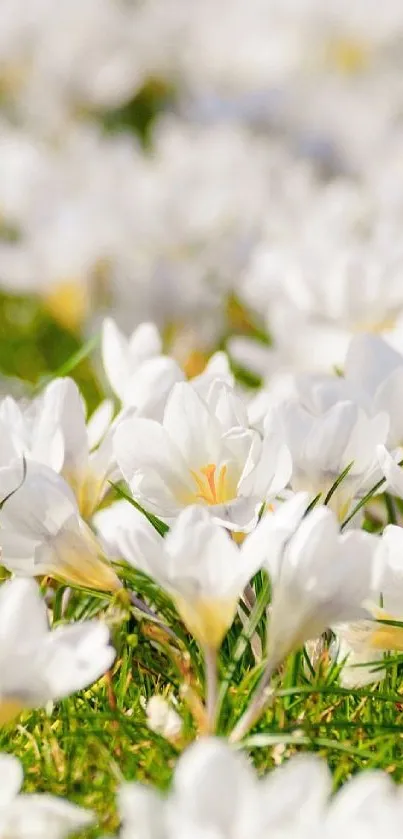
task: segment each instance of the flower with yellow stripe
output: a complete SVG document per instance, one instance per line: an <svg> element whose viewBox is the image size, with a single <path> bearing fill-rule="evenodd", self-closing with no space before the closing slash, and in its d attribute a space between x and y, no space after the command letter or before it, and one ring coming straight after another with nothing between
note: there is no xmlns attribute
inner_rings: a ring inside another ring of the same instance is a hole
<svg viewBox="0 0 403 839"><path fill-rule="evenodd" d="M103 551L93 532L80 516L74 493L64 479L50 467L27 460L25 476L20 462L0 470L0 494L3 499L7 498L0 512L0 546L2 550L2 562L7 569L18 575L34 577L47 574L70 585L76 585L109 592L117 591L121 585L116 573L103 555Z"/></svg>
<svg viewBox="0 0 403 839"><path fill-rule="evenodd" d="M267 551L267 543L260 538L260 525L246 537L241 547L237 546L225 529L214 522L206 510L194 504L181 512L171 530L163 539L142 514L132 507L127 509L124 521L119 510L115 535L116 544L123 558L133 566L153 579L170 594L184 623L202 647L217 650L234 619L239 599L246 585L262 564ZM275 514L270 514L275 530Z"/></svg>
<svg viewBox="0 0 403 839"><path fill-rule="evenodd" d="M183 509L191 505L198 505L206 509L217 521L233 531L249 532L255 525L262 505L286 486L291 473L291 460L289 452L277 430L272 429L262 438L257 431L249 427L246 407L230 385L219 377L203 382L203 387L188 383L177 383L171 391L161 423L150 419L134 418L123 421L117 428L114 440L115 457L122 473L129 484L134 498L146 509L169 523L175 520Z"/></svg>

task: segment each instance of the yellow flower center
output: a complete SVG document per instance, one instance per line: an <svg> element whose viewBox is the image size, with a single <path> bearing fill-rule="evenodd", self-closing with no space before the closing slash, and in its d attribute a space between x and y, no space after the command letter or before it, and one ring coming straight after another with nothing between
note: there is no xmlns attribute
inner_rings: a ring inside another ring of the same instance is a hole
<svg viewBox="0 0 403 839"><path fill-rule="evenodd" d="M371 637L371 647L375 649L384 650L399 651L403 651L403 627L393 625L380 622L384 620L392 621L396 619L384 610L380 608L373 607L371 610L373 615L376 620L380 621L373 630Z"/></svg>
<svg viewBox="0 0 403 839"><path fill-rule="evenodd" d="M354 331L359 332L369 332L375 334L381 334L385 331L393 330L396 326L397 316L392 313L388 315L386 314L378 320L370 320L370 319L357 322L354 325Z"/></svg>
<svg viewBox="0 0 403 839"><path fill-rule="evenodd" d="M175 604L182 619L189 630L200 644L217 649L221 646L223 640L234 619L237 606L237 598L199 599L188 601L181 597L174 597Z"/></svg>
<svg viewBox="0 0 403 839"><path fill-rule="evenodd" d="M196 498L201 500L210 505L221 504L233 499L235 495L227 474L227 466L223 465L219 470L217 475L217 467L214 463L201 468L199 473L191 471L192 476L196 484L197 488Z"/></svg>
<svg viewBox="0 0 403 839"><path fill-rule="evenodd" d="M65 328L73 332L77 331L81 328L87 317L89 308L89 299L88 292L83 282L72 280L67 280L58 284L45 295L44 302L46 308L50 315L60 324Z"/></svg>
<svg viewBox="0 0 403 839"><path fill-rule="evenodd" d="M0 702L0 726L6 725L17 717L24 709L24 704L22 700L17 698L6 698Z"/></svg>
<svg viewBox="0 0 403 839"><path fill-rule="evenodd" d="M328 58L330 66L340 72L346 75L355 75L367 69L371 60L371 53L369 45L364 42L347 37L347 38L334 39L328 46Z"/></svg>
<svg viewBox="0 0 403 839"><path fill-rule="evenodd" d="M89 469L85 473L64 472L63 476L72 489L76 497L80 513L84 520L89 520L95 511L102 499L105 481L105 476L100 477Z"/></svg>

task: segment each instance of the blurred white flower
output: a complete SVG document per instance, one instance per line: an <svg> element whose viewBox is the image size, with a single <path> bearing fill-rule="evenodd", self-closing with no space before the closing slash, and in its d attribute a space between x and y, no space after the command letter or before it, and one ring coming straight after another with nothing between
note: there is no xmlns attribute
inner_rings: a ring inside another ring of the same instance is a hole
<svg viewBox="0 0 403 839"><path fill-rule="evenodd" d="M350 344L346 359L344 372L347 385L355 390L356 394L362 394L361 398L366 410L374 415L379 412L387 413L390 423L386 445L393 449L403 444L403 356L391 347L387 342L377 335L364 334L354 338Z"/></svg>
<svg viewBox="0 0 403 839"><path fill-rule="evenodd" d="M53 4L47 0L34 0L27 16L23 2L10 3L6 0L4 8L4 32L0 44L0 60L6 82L5 91L11 104L20 116L34 125L44 125L49 129L58 128L74 116L74 110L116 106L126 101L142 82L145 69L144 61L146 54L141 50L142 59L134 46L141 48L141 39L136 31L133 15L125 3L108 0L91 0L83 6L74 0L61 10L61 16L56 16Z"/></svg>
<svg viewBox="0 0 403 839"><path fill-rule="evenodd" d="M346 663L341 673L341 682L348 687L352 687L379 681L383 679L386 671L382 666L382 659L387 652L403 651L403 628L399 624L403 622L403 528L389 524L385 529L379 541L372 566L370 591L364 605L367 613L367 619L351 624L333 627L340 642L340 650L336 651L339 661L346 657Z"/></svg>
<svg viewBox="0 0 403 839"><path fill-rule="evenodd" d="M58 627L50 632L46 606L34 581L25 579L16 579L3 583L0 589L0 622L1 654L0 703L0 723L4 724L11 720L25 708L43 706L50 700L58 700L90 685L106 672L115 658L115 651L110 644L109 632L105 624L95 620Z"/></svg>
<svg viewBox="0 0 403 839"><path fill-rule="evenodd" d="M382 660L386 651L374 647L371 642L375 629L372 620L355 622L334 627L335 638L330 647L331 656L338 664L343 665L340 671L339 678L340 684L345 688L351 690L382 681L386 675L386 671L382 664Z"/></svg>
<svg viewBox="0 0 403 839"><path fill-rule="evenodd" d="M241 296L260 315L265 312L268 331L273 340L274 347L263 349L244 340L232 343L239 360L251 363L262 376L269 377L274 362L284 369L331 372L333 366L342 367L351 337L363 331L381 334L397 348L402 348L403 336L402 251L396 232L401 225L402 212L390 200L382 201L373 195L374 190L370 182L359 188L348 177L324 184L317 178L307 179L296 204L292 205L286 191L287 178L282 178L283 195L279 188L280 221L276 227L267 225L266 242L256 248L239 286Z"/></svg>
<svg viewBox="0 0 403 839"><path fill-rule="evenodd" d="M122 822L121 839L129 839L134 829L153 838L160 835L185 837L191 835L203 837L208 835L235 836L240 839L270 835L294 835L293 829L314 830L325 807L330 789L330 781L326 766L313 756L299 756L260 781L245 756L233 751L224 741L206 738L191 746L180 758L176 768L172 788L166 802L155 792L135 784L126 784L120 789L119 806Z"/></svg>
<svg viewBox="0 0 403 839"><path fill-rule="evenodd" d="M0 545L2 549L2 563L10 570L19 575L28 576L49 575L68 583L108 591L116 591L121 585L115 573L104 557L101 547L92 531L80 516L73 492L62 477L46 466L28 460L25 475L21 463L0 470L0 487L1 497L6 500L0 512Z"/></svg>
<svg viewBox="0 0 403 839"><path fill-rule="evenodd" d="M77 806L64 799L46 794L26 794L20 792L23 779L23 772L20 762L14 757L7 754L0 754L0 771L1 785L0 808L0 834L8 839L43 839L43 835L50 839L62 839L79 830L92 826L94 819L93 813Z"/></svg>
<svg viewBox="0 0 403 839"><path fill-rule="evenodd" d="M374 417L379 413L386 413L389 418L389 431L386 441L387 447L394 449L403 443L403 413L402 406L403 384L403 356L389 345L381 336L364 333L354 337L350 343L343 368L344 376L328 375L300 375L295 377L295 387L300 398L308 409L315 413L321 413L341 401L353 401L362 407L368 415Z"/></svg>
<svg viewBox="0 0 403 839"><path fill-rule="evenodd" d="M276 423L280 421L284 430L284 439L291 453L293 464L291 483L292 489L309 491L313 498L320 494L322 503L340 475L350 466L350 469L331 496L329 504L341 521L345 518L353 500L363 488L376 482L378 467L376 447L387 439L389 419L385 412L370 416L357 404L351 401L337 401L329 407L315 404L316 410L309 410L302 399L291 399L280 405L275 415ZM270 428L273 413L269 413L266 420L266 428Z"/></svg>
<svg viewBox="0 0 403 839"><path fill-rule="evenodd" d="M150 730L162 736L166 739L173 742L179 738L181 734L183 726L183 722L180 716L167 699L160 695L154 695L148 701L146 705L146 710L147 724Z"/></svg>
<svg viewBox="0 0 403 839"><path fill-rule="evenodd" d="M312 754L295 756L260 780L244 755L234 751L222 740L204 739L191 746L179 759L168 798L161 797L158 793L139 784L125 784L119 792L119 809L122 823L120 839L128 839L137 834L155 839L163 835L169 839L190 837L230 836L239 839L263 839L268 836L279 837L301 837L321 835L329 839L335 839L343 831L352 836L366 835L374 839L386 823L392 836L398 836L403 805L399 790L387 774L376 771L368 771L352 778L335 796L331 797L331 776L325 763Z"/></svg>
<svg viewBox="0 0 403 839"><path fill-rule="evenodd" d="M156 326L151 323L141 323L127 339L112 319L108 318L103 322L102 343L103 366L110 385L125 407L135 408L137 415L160 419L169 393L175 383L184 379L184 375L178 364L172 359L162 354L162 340Z"/></svg>

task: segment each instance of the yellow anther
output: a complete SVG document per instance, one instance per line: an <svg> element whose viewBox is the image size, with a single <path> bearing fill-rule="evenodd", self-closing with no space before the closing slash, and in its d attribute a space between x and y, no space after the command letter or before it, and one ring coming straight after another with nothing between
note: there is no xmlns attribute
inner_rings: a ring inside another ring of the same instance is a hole
<svg viewBox="0 0 403 839"><path fill-rule="evenodd" d="M196 497L209 505L222 504L231 499L232 495L229 488L227 480L227 465L222 465L217 477L217 466L214 464L210 464L200 469L199 473L192 471L191 474L196 483L198 491Z"/></svg>

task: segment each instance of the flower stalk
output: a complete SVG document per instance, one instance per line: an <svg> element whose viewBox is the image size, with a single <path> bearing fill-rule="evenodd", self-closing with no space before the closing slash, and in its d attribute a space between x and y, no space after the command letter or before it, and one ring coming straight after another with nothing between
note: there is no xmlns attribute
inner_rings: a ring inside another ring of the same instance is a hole
<svg viewBox="0 0 403 839"><path fill-rule="evenodd" d="M252 727L260 718L265 710L274 698L274 692L270 685L274 669L272 665L268 665L260 681L250 704L234 728L229 738L231 743L238 743L246 736Z"/></svg>
<svg viewBox="0 0 403 839"><path fill-rule="evenodd" d="M217 721L218 684L217 661L217 649L211 646L205 645L203 650L204 654L206 679L206 703L207 729L206 733L211 734L215 733Z"/></svg>

